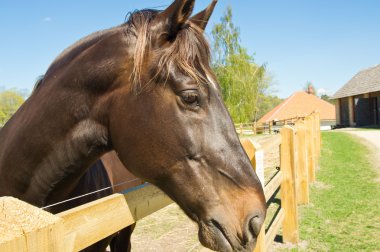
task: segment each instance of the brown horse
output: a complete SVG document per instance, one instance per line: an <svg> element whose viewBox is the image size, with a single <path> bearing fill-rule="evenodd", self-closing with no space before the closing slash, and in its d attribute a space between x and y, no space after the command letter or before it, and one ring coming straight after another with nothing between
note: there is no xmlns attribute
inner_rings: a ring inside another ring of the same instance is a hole
<svg viewBox="0 0 380 252"><path fill-rule="evenodd" d="M90 167L80 179L74 189L64 201L55 203L44 207L45 210L54 213L58 213L112 194L122 192L137 186L144 184L144 182L129 172L121 162L114 151L106 153ZM131 250L131 243L130 241L131 235L136 225L133 224L83 250L87 252L94 251L104 251L109 244L112 252L125 252Z"/></svg>
<svg viewBox="0 0 380 252"><path fill-rule="evenodd" d="M90 35L67 49L53 62L35 91L8 122L0 132L0 195L12 195L37 206L43 206L66 198L90 165L106 152L115 150L123 164L135 175L157 186L172 198L199 227L199 239L204 246L221 251L251 251L266 214L266 205L262 187L240 143L231 119L221 97L220 88L210 67L210 55L209 46L204 37L203 32L216 1L199 14L190 18L195 0L175 0L165 11L143 10L132 13L125 24Z"/></svg>

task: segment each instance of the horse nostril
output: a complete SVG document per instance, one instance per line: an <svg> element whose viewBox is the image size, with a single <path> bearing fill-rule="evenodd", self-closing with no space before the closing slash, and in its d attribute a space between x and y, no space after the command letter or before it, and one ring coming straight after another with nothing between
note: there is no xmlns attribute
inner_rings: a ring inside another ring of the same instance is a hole
<svg viewBox="0 0 380 252"><path fill-rule="evenodd" d="M250 221L249 224L249 226L251 231L256 238L259 235L261 227L263 223L263 220L258 216L253 217Z"/></svg>

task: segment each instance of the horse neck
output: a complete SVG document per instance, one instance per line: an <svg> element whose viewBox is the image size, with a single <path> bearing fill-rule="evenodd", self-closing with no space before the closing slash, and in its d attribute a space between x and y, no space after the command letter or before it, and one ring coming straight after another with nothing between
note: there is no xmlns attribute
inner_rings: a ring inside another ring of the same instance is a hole
<svg viewBox="0 0 380 252"><path fill-rule="evenodd" d="M91 35L64 52L57 59L50 67L41 83L30 97L5 126L0 133L0 195L12 195L36 205L44 205L64 198L70 191L88 167L105 152L111 149L108 133L107 123L109 100L113 90L117 88L116 80L121 72L126 66L121 63L127 60L125 46L125 37L122 27L117 27L98 34Z"/></svg>
<svg viewBox="0 0 380 252"><path fill-rule="evenodd" d="M88 167L105 152L111 149L108 137L107 120L105 115L107 108L106 102L102 102L104 96L100 94L79 94L75 88L69 89L59 83L49 83L54 81L54 74L42 86L38 88L16 113L0 132L0 172L0 195L11 195L40 206L62 199L67 195ZM66 80L58 78L57 82ZM67 71L64 76L71 75ZM80 89L79 84L76 88Z"/></svg>
<svg viewBox="0 0 380 252"><path fill-rule="evenodd" d="M42 97L35 95L27 101L0 133L0 185L0 195L12 195L37 205L42 205L65 197L87 167L109 148L107 128L89 116L77 120L70 112L76 104L74 100L72 106L60 106L56 104L49 106L49 102L45 101L41 103L36 102Z"/></svg>

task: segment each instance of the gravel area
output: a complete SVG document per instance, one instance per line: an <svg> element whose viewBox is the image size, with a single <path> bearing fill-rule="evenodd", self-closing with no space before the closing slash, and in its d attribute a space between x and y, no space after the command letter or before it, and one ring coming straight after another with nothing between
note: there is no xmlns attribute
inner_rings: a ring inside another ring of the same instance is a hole
<svg viewBox="0 0 380 252"><path fill-rule="evenodd" d="M363 139L373 145L373 147L377 148L378 152L380 152L380 130L365 130L363 131L357 130L353 131L346 131L349 133L357 136Z"/></svg>
<svg viewBox="0 0 380 252"><path fill-rule="evenodd" d="M367 145L372 152L370 157L372 162L374 166L377 171L378 175L377 181L380 183L380 130L354 130L350 131L346 131L346 132L355 136L361 139L363 143Z"/></svg>

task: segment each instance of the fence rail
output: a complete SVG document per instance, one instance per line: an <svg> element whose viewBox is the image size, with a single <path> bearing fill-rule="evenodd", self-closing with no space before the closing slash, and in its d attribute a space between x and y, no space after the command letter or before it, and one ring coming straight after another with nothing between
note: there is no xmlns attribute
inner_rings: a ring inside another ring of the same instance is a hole
<svg viewBox="0 0 380 252"><path fill-rule="evenodd" d="M147 185L139 189L125 194L114 194L63 212L56 215L51 214L43 210L11 197L0 197L0 203L3 207L0 213L0 252L19 251L79 251L112 234L154 212L172 203L172 200L157 188L151 185Z"/></svg>
<svg viewBox="0 0 380 252"><path fill-rule="evenodd" d="M55 215L11 197L0 197L0 252L15 251L59 251L78 251L110 235L152 213L172 203L171 199L157 188L151 185L146 185L139 189L125 194L115 194L86 204ZM255 251L268 251L281 225L283 229L283 239L287 242L298 243L298 223L297 204L308 204L308 185L315 180L315 168L318 163L320 148L319 115L315 113L310 116L294 121L293 127L285 126L280 130L282 134L274 136L270 143L261 146L250 139L242 139L242 144L248 155L264 188L265 197L268 203L280 186L281 190L281 207L267 229L263 226L258 239ZM264 178L264 158L265 152L274 148L280 148L280 171L266 184Z"/></svg>

